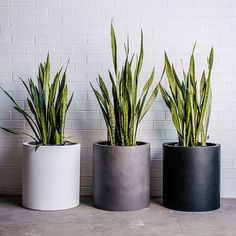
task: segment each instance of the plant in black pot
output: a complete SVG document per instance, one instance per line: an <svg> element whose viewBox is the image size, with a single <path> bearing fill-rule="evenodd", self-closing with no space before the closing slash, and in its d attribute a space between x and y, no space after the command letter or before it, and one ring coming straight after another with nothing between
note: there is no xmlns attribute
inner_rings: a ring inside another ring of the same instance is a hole
<svg viewBox="0 0 236 236"><path fill-rule="evenodd" d="M134 53L130 58L129 51L129 42L125 46L125 61L121 69L118 69L117 60L117 53L116 38L113 26L111 24L111 44L114 69L114 76L109 70L109 77L112 87L111 98L104 81L100 75L98 78L98 84L101 91L100 93L91 85L95 94L102 111L107 128L107 141L99 142L95 143L93 147L93 181L94 185L93 190L93 197L95 207L106 210L115 211L129 211L142 209L148 207L150 202L150 144L145 142L137 142L136 137L139 124L153 103L158 93L159 88L158 84L148 96L154 77L154 69L139 95L138 91L139 77L143 62L143 35L141 32L141 46L139 55L137 57L136 65L132 73L132 69L134 58Z"/></svg>
<svg viewBox="0 0 236 236"><path fill-rule="evenodd" d="M206 211L216 209L220 207L220 145L208 142L209 137L208 130L211 108L212 97L211 86L211 75L213 63L214 52L212 47L208 60L208 70L202 72L200 83L198 86L195 74L194 46L190 59L190 64L187 74L183 69L183 80L180 81L173 65L171 65L165 53L165 73L168 79L169 91L165 90L160 84L160 90L163 98L171 113L173 122L178 134L178 142L172 143L163 143L163 205L168 208L177 210L190 211Z"/></svg>

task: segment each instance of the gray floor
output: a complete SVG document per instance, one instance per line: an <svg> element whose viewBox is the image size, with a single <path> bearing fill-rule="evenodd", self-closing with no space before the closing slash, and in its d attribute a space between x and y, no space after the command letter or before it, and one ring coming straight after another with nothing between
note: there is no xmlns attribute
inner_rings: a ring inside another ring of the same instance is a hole
<svg viewBox="0 0 236 236"><path fill-rule="evenodd" d="M49 212L33 211L25 209L20 206L20 198L12 197L0 197L0 236L55 236L94 236L92 235L101 236L119 235L126 236L149 236L153 235L162 236L221 236L236 236L236 199L226 199L222 200L222 208L216 211L204 213L193 213L179 212L166 209L161 206L160 200L156 199L152 199L150 208L140 211L125 213L110 212L94 209L91 204L90 199L86 198L82 200L80 207L74 209L63 211Z"/></svg>

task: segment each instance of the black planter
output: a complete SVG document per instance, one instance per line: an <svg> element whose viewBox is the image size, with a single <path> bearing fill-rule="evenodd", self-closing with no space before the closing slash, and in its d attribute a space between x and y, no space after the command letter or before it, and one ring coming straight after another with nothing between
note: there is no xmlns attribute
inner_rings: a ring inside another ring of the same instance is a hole
<svg viewBox="0 0 236 236"><path fill-rule="evenodd" d="M150 203L150 143L137 142L138 146L111 146L104 142L100 142L93 145L93 198L94 206L100 209L111 211L131 211L143 209L148 207Z"/></svg>
<svg viewBox="0 0 236 236"><path fill-rule="evenodd" d="M206 147L181 147L176 145L176 143L164 143L163 148L163 205L168 208L183 211L208 211L218 209L220 206L220 145L218 144L208 143Z"/></svg>

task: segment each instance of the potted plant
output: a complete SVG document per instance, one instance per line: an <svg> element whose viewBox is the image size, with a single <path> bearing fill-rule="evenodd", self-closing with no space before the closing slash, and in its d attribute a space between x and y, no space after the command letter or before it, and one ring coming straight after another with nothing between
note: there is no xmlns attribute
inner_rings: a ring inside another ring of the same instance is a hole
<svg viewBox="0 0 236 236"><path fill-rule="evenodd" d="M33 134L25 132L18 132L1 127L6 131L16 134L23 134L29 136L33 141L23 143L23 171L22 204L27 208L38 210L58 210L76 207L79 203L79 186L80 164L80 144L72 143L66 140L64 133L66 117L67 112L72 100L73 94L68 101L68 88L66 82L66 68L63 74L61 68L56 74L52 84L50 81L50 60L48 54L46 62L39 64L38 75L35 83L32 79L28 79L28 84L22 80L28 94L27 102L30 112L21 108L10 94L2 88L2 89L12 101L14 104L14 109L23 116L32 130Z"/></svg>
<svg viewBox="0 0 236 236"><path fill-rule="evenodd" d="M168 79L169 89L168 93L160 84L160 90L163 98L171 113L173 122L178 134L178 142L163 144L163 205L168 208L177 210L190 211L206 211L216 209L220 207L220 144L209 143L208 126L210 117L212 97L211 84L211 75L213 63L214 52L212 47L208 60L208 71L203 71L201 77L200 86L197 85L195 74L194 46L190 59L190 64L187 74L183 69L183 80L180 81L173 65L171 65L165 53L165 73Z"/></svg>
<svg viewBox="0 0 236 236"><path fill-rule="evenodd" d="M120 71L118 68L117 61L117 48L115 32L111 23L111 42L112 56L114 68L114 75L109 71L109 77L112 88L111 98L104 81L100 75L98 77L98 84L101 91L100 93L91 85L101 108L107 129L107 141L98 142L93 144L93 199L95 207L106 210L115 211L131 211L145 208L149 206L150 196L150 144L145 142L140 142L136 140L138 126L156 98L159 89L158 84L154 89L148 98L148 93L153 82L154 76L154 68L148 80L144 86L138 99L138 89L139 77L143 62L143 35L141 31L141 48L137 60L134 72L132 70L132 65L134 54L130 57L129 52L129 41L125 46L125 61Z"/></svg>

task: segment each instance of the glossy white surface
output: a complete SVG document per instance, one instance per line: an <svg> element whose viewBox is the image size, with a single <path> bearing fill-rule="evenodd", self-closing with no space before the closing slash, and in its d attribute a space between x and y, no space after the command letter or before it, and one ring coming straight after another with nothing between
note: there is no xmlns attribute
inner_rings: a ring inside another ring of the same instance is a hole
<svg viewBox="0 0 236 236"><path fill-rule="evenodd" d="M24 142L23 147L24 158L23 156L23 178L22 201L23 206L27 208L39 210L58 210L72 208L79 205L80 193L80 144L61 146L41 146L35 152L35 146Z"/></svg>

